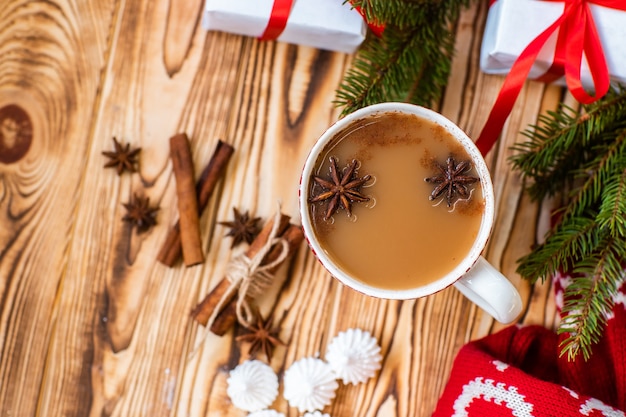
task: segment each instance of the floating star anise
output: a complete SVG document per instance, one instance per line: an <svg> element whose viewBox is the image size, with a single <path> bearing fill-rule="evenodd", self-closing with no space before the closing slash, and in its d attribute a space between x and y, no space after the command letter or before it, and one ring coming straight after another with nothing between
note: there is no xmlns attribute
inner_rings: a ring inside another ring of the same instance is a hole
<svg viewBox="0 0 626 417"><path fill-rule="evenodd" d="M354 202L362 202L369 201L369 198L360 193L359 188L372 177L369 175L359 178L355 176L355 172L358 162L355 158L343 171L339 171L337 167L337 159L330 156L330 181L321 177L314 176L313 180L325 190L317 195L310 198L309 201L313 203L330 199L324 219L329 219L341 206L351 217L351 204Z"/></svg>
<svg viewBox="0 0 626 417"><path fill-rule="evenodd" d="M145 232L156 224L156 218L155 220L156 212L160 209L157 207L150 207L150 202L149 198L139 196L135 194L129 203L123 203L123 205L127 211L122 220L129 222L133 226L137 228L138 232Z"/></svg>
<svg viewBox="0 0 626 417"><path fill-rule="evenodd" d="M451 155L447 160L446 167L436 162L436 166L442 174L440 175L427 178L424 180L430 183L438 184L433 190L429 198L431 201L439 197L445 192L445 197L448 208L459 198L467 199L470 195L467 186L476 182L480 179L467 175L462 175L472 167L472 163L468 160L457 163Z"/></svg>
<svg viewBox="0 0 626 417"><path fill-rule="evenodd" d="M266 356L268 361L270 361L273 350L277 345L286 345L278 338L279 328L272 329L272 316L267 321L263 321L262 317L259 315L257 319L257 324L247 329L247 333L235 338L237 342L250 342L249 355L254 358L261 350Z"/></svg>
<svg viewBox="0 0 626 417"><path fill-rule="evenodd" d="M260 230L257 224L260 219L259 217L251 218L248 211L242 214L237 210L239 209L233 207L234 221L222 222L217 223L231 228L230 229L226 236L232 236L233 238L231 248L235 247L244 241L250 244L258 234Z"/></svg>
<svg viewBox="0 0 626 417"><path fill-rule="evenodd" d="M103 167L107 168L111 167L116 169L119 176L126 170L130 172L135 172L136 170L137 159L138 154L141 150L141 148L130 149L130 144L123 145L119 143L116 137L112 137L115 147L115 151L104 151L101 153L110 159Z"/></svg>

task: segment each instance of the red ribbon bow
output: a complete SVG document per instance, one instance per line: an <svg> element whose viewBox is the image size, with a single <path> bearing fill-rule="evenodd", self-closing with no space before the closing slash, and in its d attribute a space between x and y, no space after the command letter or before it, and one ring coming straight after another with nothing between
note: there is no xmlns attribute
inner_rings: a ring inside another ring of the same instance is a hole
<svg viewBox="0 0 626 417"><path fill-rule="evenodd" d="M516 60L507 76L486 123L475 144L484 156L496 142L506 120L541 49L553 33L559 30L553 64L546 74L538 79L542 81L550 82L564 75L569 90L578 101L584 104L592 103L606 94L610 85L608 69L600 40L589 5L591 3L607 7L626 11L626 0L545 0L565 2L563 14L550 26L530 43ZM595 94L591 95L585 91L581 81L581 67L583 52L586 56L595 87Z"/></svg>

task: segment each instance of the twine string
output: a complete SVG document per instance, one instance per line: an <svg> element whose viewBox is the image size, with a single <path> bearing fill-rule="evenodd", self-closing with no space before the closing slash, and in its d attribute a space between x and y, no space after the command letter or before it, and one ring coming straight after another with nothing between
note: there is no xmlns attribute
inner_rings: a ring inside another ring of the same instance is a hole
<svg viewBox="0 0 626 417"><path fill-rule="evenodd" d="M229 263L225 275L231 284L227 293L228 295L237 290L236 314L238 322L244 327L249 328L254 324L255 314L249 302L259 296L272 285L275 275L273 269L282 263L288 255L289 249L288 243L284 238L277 236L280 223L281 214L279 209L275 216L273 226L265 244L252 258L248 258L245 254L241 254ZM262 264L265 257L277 244L281 250L273 261Z"/></svg>
<svg viewBox="0 0 626 417"><path fill-rule="evenodd" d="M243 253L229 262L226 269L225 276L229 281L230 285L216 306L207 322L202 340L193 350L188 361L194 357L203 342L209 334L211 325L225 306L226 300L230 300L232 295L237 291L236 314L237 320L242 326L249 328L254 324L255 314L250 302L259 296L272 285L275 275L273 269L282 263L288 257L289 247L287 240L278 236L278 230L280 226L281 212L279 207L273 221L274 222L266 243L253 258L249 258ZM276 259L265 264L262 263L267 254L273 249L275 245L279 245L280 251Z"/></svg>

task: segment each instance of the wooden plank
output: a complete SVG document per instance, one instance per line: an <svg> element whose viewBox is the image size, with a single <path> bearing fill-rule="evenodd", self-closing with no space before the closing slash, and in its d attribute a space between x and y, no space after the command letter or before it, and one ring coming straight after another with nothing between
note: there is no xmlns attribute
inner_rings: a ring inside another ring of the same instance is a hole
<svg viewBox="0 0 626 417"><path fill-rule="evenodd" d="M183 349L188 342L189 311L196 299L200 275L209 274L217 263L218 248L204 264L191 268L168 269L156 262L157 251L169 228L178 217L175 184L170 164L168 140L173 134L184 132L190 137L195 166L200 167L207 163L219 137L227 141L227 130L237 79L240 54L245 47L246 39L196 30L187 57L174 77L170 77L165 65L163 42L169 10L167 1L121 2L117 13L109 59L104 74L101 103L95 116L94 141L85 158L89 174L83 178L83 192L79 200L71 252L57 310L58 322L51 342L40 406L49 415L86 415L77 411L87 406L90 415L169 415L176 393L181 365L185 359ZM101 167L103 150L109 149L111 135L142 148L138 173L119 177ZM140 235L122 221L123 205L133 193L143 194L160 207L155 228ZM203 247L208 251L219 193L218 189L201 220ZM71 395L73 385L81 386L87 395ZM77 379L75 368L87 375ZM180 25L197 23L195 19Z"/></svg>
<svg viewBox="0 0 626 417"><path fill-rule="evenodd" d="M0 106L17 105L27 113L32 129L31 145L9 163L3 157L0 166L0 342L0 414L36 416L40 391L46 376L47 350L56 325L56 309L59 295L65 282L64 271L70 252L74 216L77 212L82 177L87 173L83 156L89 152L102 69L109 49L108 38L115 5L111 0L78 2L61 0L35 4L27 1L9 0L3 2L0 23ZM67 392L77 400L72 409L84 412L91 393L80 388L80 382L89 384L90 372L81 364L89 359L85 352L75 351L66 366L72 373L73 384L68 384ZM30 124L14 114L3 114L1 125L16 123L18 139L23 140ZM76 325L73 330L81 332L80 326Z"/></svg>
<svg viewBox="0 0 626 417"><path fill-rule="evenodd" d="M275 213L279 200L283 212L297 219L297 188L301 169L309 148L338 113L330 105L346 63L346 55L277 43L262 43L254 41L243 63L241 83L242 89L241 106L234 106L234 119L238 121L231 136L239 157L232 178L231 188L224 190L220 204L221 219L229 218L231 206L252 210L256 216L267 218ZM317 273L322 272L307 250L302 247L300 253L289 268L283 269L275 284L259 302L262 315L273 314L274 322L282 325L281 339L289 342L287 347L276 349L272 363L275 370L284 369L294 360L301 357L303 351L319 351L325 328L331 317L329 287L333 282L330 277L320 280L308 269L314 266ZM230 407L225 399L226 385L224 369L231 369L248 356L234 341L232 332L218 338L200 329L192 346L201 346L185 371L186 380L181 388L178 415L237 415L237 411ZM310 309L306 317L301 317L312 296L319 301L318 308ZM279 399L276 405L286 411L286 403ZM315 318L311 321L307 320L309 313ZM307 291L298 290L303 284ZM199 299L204 298L205 293L199 294Z"/></svg>

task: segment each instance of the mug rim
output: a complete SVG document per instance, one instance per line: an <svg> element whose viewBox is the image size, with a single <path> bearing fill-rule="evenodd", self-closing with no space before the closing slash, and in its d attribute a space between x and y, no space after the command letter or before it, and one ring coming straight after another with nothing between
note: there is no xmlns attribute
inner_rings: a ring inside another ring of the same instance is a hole
<svg viewBox="0 0 626 417"><path fill-rule="evenodd" d="M299 208L305 239L319 261L331 275L345 285L359 292L373 297L385 299L415 299L436 293L455 283L473 266L480 256L488 241L493 226L495 205L492 180L485 161L475 144L463 130L443 115L425 107L408 103L386 102L371 105L357 110L334 123L324 131L314 144L306 158L300 179L299 190ZM481 186L483 191L485 207L478 234L468 254L447 274L425 285L413 288L397 290L381 288L367 284L344 271L331 259L318 240L313 229L308 204L311 177L319 156L329 142L338 133L357 120L380 113L390 113L392 112L415 115L429 120L443 127L461 143L470 156L479 175Z"/></svg>

